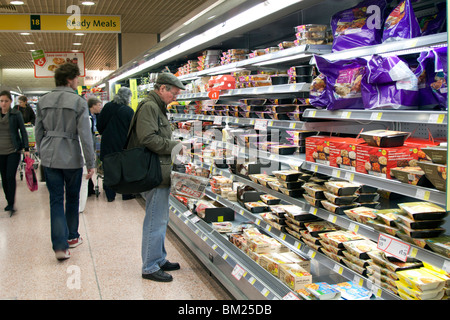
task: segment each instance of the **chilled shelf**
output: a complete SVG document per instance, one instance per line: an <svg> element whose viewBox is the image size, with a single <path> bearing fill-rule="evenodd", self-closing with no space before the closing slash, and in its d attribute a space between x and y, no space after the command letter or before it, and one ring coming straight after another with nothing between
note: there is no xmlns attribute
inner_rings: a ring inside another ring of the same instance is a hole
<svg viewBox="0 0 450 320"><path fill-rule="evenodd" d="M334 110L334 111L323 109L306 109L303 114L303 118L323 119L346 120L369 121L400 122L434 124L447 124L447 111L413 110L355 110Z"/></svg>

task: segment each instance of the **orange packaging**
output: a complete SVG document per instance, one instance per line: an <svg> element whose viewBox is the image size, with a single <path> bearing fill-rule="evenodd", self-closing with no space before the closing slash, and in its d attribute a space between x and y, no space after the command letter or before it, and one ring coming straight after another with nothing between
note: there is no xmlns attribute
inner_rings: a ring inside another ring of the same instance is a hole
<svg viewBox="0 0 450 320"><path fill-rule="evenodd" d="M329 145L330 155L329 159L330 163L330 166L344 169L352 171L356 171L356 148L358 144L364 143L364 139L348 138L336 138L331 140Z"/></svg>
<svg viewBox="0 0 450 320"><path fill-rule="evenodd" d="M391 168L400 167L412 166L416 160L413 152L414 148L407 146L384 148L370 146L364 143L357 145L356 151L357 155L356 166L356 172L364 173L386 178L391 179L390 170Z"/></svg>
<svg viewBox="0 0 450 320"><path fill-rule="evenodd" d="M305 151L306 161L319 163L321 164L330 165L330 141L335 139L338 137L320 136L313 136L305 138Z"/></svg>

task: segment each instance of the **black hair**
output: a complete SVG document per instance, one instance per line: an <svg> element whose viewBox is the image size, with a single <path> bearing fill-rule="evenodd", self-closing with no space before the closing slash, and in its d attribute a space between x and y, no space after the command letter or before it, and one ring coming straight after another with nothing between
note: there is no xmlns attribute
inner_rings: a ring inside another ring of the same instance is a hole
<svg viewBox="0 0 450 320"><path fill-rule="evenodd" d="M0 96L4 96L4 95L8 97L12 102L12 99L13 101L12 96L10 92L5 90L6 91L2 91L0 92Z"/></svg>
<svg viewBox="0 0 450 320"><path fill-rule="evenodd" d="M57 86L65 86L68 84L68 80L72 80L76 77L80 75L80 71L78 65L71 63L65 63L55 70L55 77L54 75L56 87Z"/></svg>

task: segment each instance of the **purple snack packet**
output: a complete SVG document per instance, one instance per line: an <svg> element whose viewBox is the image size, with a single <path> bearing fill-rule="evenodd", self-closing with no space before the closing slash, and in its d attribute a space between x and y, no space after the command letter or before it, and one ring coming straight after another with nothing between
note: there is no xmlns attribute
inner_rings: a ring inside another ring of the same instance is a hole
<svg viewBox="0 0 450 320"><path fill-rule="evenodd" d="M331 62L320 56L315 56L317 67L319 71L326 79L325 89L321 94L321 99L311 102L311 96L310 99L310 103L314 105L313 103L320 104L321 107L325 107L329 110L346 109L364 109L361 94L361 83L365 75L367 61L362 58L358 58L346 60L340 60Z"/></svg>
<svg viewBox="0 0 450 320"><path fill-rule="evenodd" d="M411 70L407 63L396 56L383 57L375 55L368 61L367 68L367 80L362 82L362 97L365 109L417 109L418 103L418 97L417 76Z"/></svg>
<svg viewBox="0 0 450 320"><path fill-rule="evenodd" d="M421 35L423 36L427 35L434 34L445 31L446 19L446 3L444 2L436 5L438 12L435 14L423 17L420 19L419 23L421 30Z"/></svg>
<svg viewBox="0 0 450 320"><path fill-rule="evenodd" d="M408 39L417 37L421 35L421 31L419 23L414 13L410 0L404 0L391 12L386 20L384 25L383 36L383 42L390 41L394 41L404 39Z"/></svg>
<svg viewBox="0 0 450 320"><path fill-rule="evenodd" d="M448 90L447 81L448 71L448 67L447 46L443 47L435 48L433 50L435 54L435 73L434 77L431 81L430 85L434 94L438 101L440 106L447 109L447 96Z"/></svg>
<svg viewBox="0 0 450 320"><path fill-rule="evenodd" d="M433 50L430 50L421 52L417 60L419 64L415 72L415 73L418 78L419 100L419 108L424 109L433 108L439 104L438 100L433 92L431 85L434 81L435 75L435 54Z"/></svg>
<svg viewBox="0 0 450 320"><path fill-rule="evenodd" d="M326 87L328 86L326 77L324 74L320 73L317 77L313 79L310 87L309 98L309 103L314 106L318 108L327 108L330 103L331 103L329 93L330 90Z"/></svg>
<svg viewBox="0 0 450 320"><path fill-rule="evenodd" d="M353 7L339 12L333 15L330 23L334 38L332 46L332 50L333 52L365 46L380 44L382 40L382 24L385 17L384 12L387 5L385 0L365 0Z"/></svg>

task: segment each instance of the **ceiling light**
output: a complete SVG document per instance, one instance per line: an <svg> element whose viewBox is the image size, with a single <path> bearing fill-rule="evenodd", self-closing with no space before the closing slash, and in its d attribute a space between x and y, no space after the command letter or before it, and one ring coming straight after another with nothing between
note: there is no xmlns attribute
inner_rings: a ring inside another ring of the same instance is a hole
<svg viewBox="0 0 450 320"><path fill-rule="evenodd" d="M35 42L26 42L26 44L31 45L35 44L33 43Z"/></svg>
<svg viewBox="0 0 450 320"><path fill-rule="evenodd" d="M30 49L32 50L28 50L31 52L37 51L34 49Z"/></svg>
<svg viewBox="0 0 450 320"><path fill-rule="evenodd" d="M20 33L20 35L27 36L31 34L26 32L21 32L23 33Z"/></svg>
<svg viewBox="0 0 450 320"><path fill-rule="evenodd" d="M73 45L79 46L83 44L81 43L73 43Z"/></svg>
<svg viewBox="0 0 450 320"><path fill-rule="evenodd" d="M95 2L91 1L83 1L81 4L85 6L91 6L95 5Z"/></svg>
<svg viewBox="0 0 450 320"><path fill-rule="evenodd" d="M24 1L10 1L10 4L13 5L24 5Z"/></svg>
<svg viewBox="0 0 450 320"><path fill-rule="evenodd" d="M70 50L73 52L79 52L79 50Z"/></svg>
<svg viewBox="0 0 450 320"><path fill-rule="evenodd" d="M82 33L75 33L75 36L83 36L86 34Z"/></svg>

